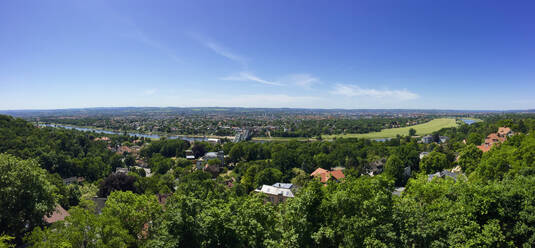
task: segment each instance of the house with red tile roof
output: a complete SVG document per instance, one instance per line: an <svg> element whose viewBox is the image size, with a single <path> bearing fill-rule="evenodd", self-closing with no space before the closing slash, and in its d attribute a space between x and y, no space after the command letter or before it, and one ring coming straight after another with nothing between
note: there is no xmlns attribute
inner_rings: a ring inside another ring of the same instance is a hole
<svg viewBox="0 0 535 248"><path fill-rule="evenodd" d="M315 176L323 174L328 172L328 171L322 168L320 168L316 169L313 173L312 171L311 176L315 177Z"/></svg>
<svg viewBox="0 0 535 248"><path fill-rule="evenodd" d="M337 170L329 171L322 168L319 168L310 174L312 177L316 177L321 179L319 180L323 183L325 183L331 180L341 181L345 176L342 171L343 170Z"/></svg>
<svg viewBox="0 0 535 248"><path fill-rule="evenodd" d="M509 137L513 135L513 134L512 130L510 128L506 127L499 127L499 129L497 133L492 133L488 135L485 139L485 141L482 145L478 146L477 146L481 151L486 152L490 150L494 145L497 145L506 141L508 136Z"/></svg>

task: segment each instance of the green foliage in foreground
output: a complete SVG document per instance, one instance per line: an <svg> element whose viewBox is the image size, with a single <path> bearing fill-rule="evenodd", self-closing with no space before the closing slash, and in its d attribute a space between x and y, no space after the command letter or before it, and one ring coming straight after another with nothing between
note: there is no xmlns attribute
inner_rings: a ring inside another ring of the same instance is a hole
<svg viewBox="0 0 535 248"><path fill-rule="evenodd" d="M50 214L55 206L57 188L47 180L47 172L39 167L39 164L32 160L22 160L7 154L0 154L0 234L8 234L15 237L20 237L35 227L43 224L43 216Z"/></svg>
<svg viewBox="0 0 535 248"><path fill-rule="evenodd" d="M176 164L165 165L171 160L157 152L151 155L153 168L163 168L150 177L142 177L134 172L129 175L135 180L126 187L116 187L117 183L110 183L108 203L98 216L86 201L70 209L71 216L50 226L39 224L24 241L31 247L531 247L535 242L535 133L527 131L516 135L482 155L473 144L460 142L470 135L470 130L481 128L493 132L497 127L480 123L448 131L453 141L446 144L417 144L415 139L401 138L382 143L365 140L342 139L330 142L271 144L238 143L225 146L230 153L230 160L236 163L231 174L237 178L230 189L223 176L213 179L210 174L200 171L193 172ZM16 178L2 178L0 192L10 195L0 199L2 218L8 215L17 216L18 210L4 200L27 188L47 187L52 198L49 208L62 198L56 198L55 179L39 168L36 162L17 159L9 155L0 155L0 161L3 171L13 172ZM269 184L275 181L294 182L301 187L294 197L276 206L265 202L262 195L248 191L261 184ZM346 165L346 178L340 182L330 182L325 186L306 175L319 166L328 168ZM429 182L426 174L460 165L468 175L456 178L437 178ZM363 165L381 158L387 158L384 173L376 177L361 176ZM155 196L157 192L173 193L165 206L157 205ZM406 185L400 168L413 168L413 175ZM403 186L407 189L399 196L393 194L394 186ZM420 162L417 154L424 149L432 152ZM31 214L43 204L24 206ZM16 225L26 227L27 220L12 219ZM20 179L38 182L42 186L19 182ZM15 234L7 233L19 240L27 230ZM96 192L94 188L83 186L83 193ZM534 123L525 121L525 128L533 131ZM129 189L133 185L138 193L120 191Z"/></svg>
<svg viewBox="0 0 535 248"><path fill-rule="evenodd" d="M137 247L151 237L152 221L161 214L162 208L158 203L154 195L140 195L129 192L114 191L109 197L105 207L100 215L95 215L92 202L86 202L80 205L87 205L87 208L75 207L69 211L70 215L66 218L64 222L58 222L49 227L42 228L36 228L27 239L28 243L36 247L130 247Z"/></svg>
<svg viewBox="0 0 535 248"><path fill-rule="evenodd" d="M64 248L85 247L89 248L98 247L114 248L131 247L136 241L129 235L127 230L122 227L120 219L112 216L104 215L96 215L93 211L85 209L79 207L75 207L69 211L71 215L66 218L64 222L60 222L56 223L50 227L42 229L36 228L26 241L36 247L50 248L55 247L66 247Z"/></svg>
<svg viewBox="0 0 535 248"><path fill-rule="evenodd" d="M63 243L77 247L82 230L77 227L84 224L100 232L98 237L88 236L100 245L156 247L530 247L535 241L535 173L533 173L535 153L530 152L535 142L535 135L518 135L483 156L473 173L456 181L451 178L438 178L428 182L425 174L409 180L404 193L400 196L392 195L394 184L391 173L374 177L354 177L350 175L342 183L330 183L325 187L316 180L306 180L295 198L276 206L264 202L261 196L256 194L239 196L224 187L205 173L199 171L182 176L177 189L161 213L150 197L131 193L113 192L110 200L100 217L88 217L77 208L71 212L72 218L67 219L68 226L58 224L43 231L37 229L32 236L33 245L39 248L57 237L56 244ZM399 155L389 158L392 168L399 168ZM440 165L444 156L428 155ZM462 155L472 159L469 146ZM145 229L141 228L141 223L153 223ZM109 229L102 229L100 222L106 223ZM107 239L112 234L123 239ZM87 218L76 218L79 214ZM146 213L139 213L142 208ZM510 166L495 166L505 164Z"/></svg>
<svg viewBox="0 0 535 248"><path fill-rule="evenodd" d="M399 226L400 245L406 247L530 247L535 241L535 177L526 177L520 176L515 178L490 183L490 184L448 180L436 180L431 183L427 183L425 178L411 181L404 196L395 200L395 221Z"/></svg>
<svg viewBox="0 0 535 248"><path fill-rule="evenodd" d="M10 248L15 246L13 245L8 242L14 239L14 238L10 236L5 235L1 235L3 236L0 236L0 248Z"/></svg>
<svg viewBox="0 0 535 248"><path fill-rule="evenodd" d="M128 230L130 235L134 238L142 241L148 238L150 233L148 231L152 226L151 221L156 219L157 216L161 213L162 209L154 195L138 195L131 192L127 192L115 191L109 196L102 214L105 216L115 217L121 220L121 223L124 229Z"/></svg>

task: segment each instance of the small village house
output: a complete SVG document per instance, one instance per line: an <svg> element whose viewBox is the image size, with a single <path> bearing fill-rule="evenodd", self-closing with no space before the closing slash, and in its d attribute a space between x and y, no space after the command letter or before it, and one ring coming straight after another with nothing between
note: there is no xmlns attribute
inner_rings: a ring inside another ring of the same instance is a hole
<svg viewBox="0 0 535 248"><path fill-rule="evenodd" d="M266 200L274 204L278 204L285 201L286 199L295 197L294 196L294 192L291 190L296 188L292 185L294 184L286 183L276 183L273 185L263 185L259 188L255 190L255 192L262 193L266 194L267 197Z"/></svg>
<svg viewBox="0 0 535 248"><path fill-rule="evenodd" d="M310 174L312 177L319 178L322 183L327 183L329 180L340 181L345 177L344 173L340 170L337 170L329 171L322 168L319 168Z"/></svg>
<svg viewBox="0 0 535 248"><path fill-rule="evenodd" d="M484 143L477 147L481 150L481 151L486 152L490 150L493 146L497 145L506 141L508 137L509 137L515 134L513 132L510 128L506 127L499 127L498 132L489 134L485 139Z"/></svg>

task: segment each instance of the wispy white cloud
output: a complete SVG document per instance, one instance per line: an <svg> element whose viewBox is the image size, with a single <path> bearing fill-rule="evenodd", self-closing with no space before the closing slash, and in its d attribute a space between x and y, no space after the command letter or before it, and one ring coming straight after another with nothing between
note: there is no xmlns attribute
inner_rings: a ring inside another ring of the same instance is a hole
<svg viewBox="0 0 535 248"><path fill-rule="evenodd" d="M233 75L221 78L221 80L230 81L249 81L268 85L281 86L284 84L278 82L265 80L249 72L240 72L240 73Z"/></svg>
<svg viewBox="0 0 535 248"><path fill-rule="evenodd" d="M334 88L331 92L331 94L346 96L351 97L360 96L378 98L386 98L400 100L410 100L419 98L418 94L411 92L406 89L400 90L390 90L366 89L355 85L341 84L336 84Z"/></svg>
<svg viewBox="0 0 535 248"><path fill-rule="evenodd" d="M245 63L246 59L245 58L230 51L226 48L219 44L212 41L203 41L204 45L209 48L216 53L231 60L241 63Z"/></svg>
<svg viewBox="0 0 535 248"><path fill-rule="evenodd" d="M229 49L215 41L206 37L202 36L198 34L191 34L190 36L192 37L203 45L211 50L215 53L230 60L240 63L244 66L248 65L247 64L247 59L244 57L233 52Z"/></svg>
<svg viewBox="0 0 535 248"><path fill-rule="evenodd" d="M289 84L290 84L309 89L314 84L319 82L319 79L309 74L294 74L284 77L282 81Z"/></svg>

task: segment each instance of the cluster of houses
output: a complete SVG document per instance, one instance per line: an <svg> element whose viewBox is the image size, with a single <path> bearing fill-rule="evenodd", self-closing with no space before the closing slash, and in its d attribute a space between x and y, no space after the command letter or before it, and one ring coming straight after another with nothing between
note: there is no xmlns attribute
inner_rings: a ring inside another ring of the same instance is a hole
<svg viewBox="0 0 535 248"><path fill-rule="evenodd" d="M225 165L225 159L226 157L223 151L213 152L208 152L203 156L197 159L196 159L191 150L186 150L186 159L190 160L194 164L196 165L193 167L197 170L202 170L208 172L214 176L214 177L218 175L221 170ZM214 160L218 161L217 163L213 163Z"/></svg>
<svg viewBox="0 0 535 248"><path fill-rule="evenodd" d="M484 142L484 143L477 147L483 152L486 152L490 150L493 146L497 145L506 141L508 137L509 137L515 134L514 133L509 127L499 127L498 132L496 133L492 133L487 136Z"/></svg>
<svg viewBox="0 0 535 248"><path fill-rule="evenodd" d="M274 204L278 204L284 201L289 198L294 198L297 187L290 183L276 183L272 185L263 185L254 191L256 192L266 194L265 202L270 202ZM326 185L329 181L338 182L342 181L345 177L343 172L343 168L337 168L333 170L326 170L322 168L319 168L310 174L310 176L316 178Z"/></svg>

